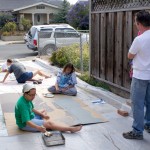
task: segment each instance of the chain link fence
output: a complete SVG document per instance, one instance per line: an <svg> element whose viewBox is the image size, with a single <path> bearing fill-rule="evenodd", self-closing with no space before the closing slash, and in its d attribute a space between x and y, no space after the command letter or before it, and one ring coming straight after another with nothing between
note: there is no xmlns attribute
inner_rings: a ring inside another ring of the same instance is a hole
<svg viewBox="0 0 150 150"><path fill-rule="evenodd" d="M83 45L85 44L89 44L89 31L81 31L83 30L78 31L72 30L72 31L65 29L60 29L62 28L55 30L52 29L47 31L42 31L38 32L38 53L39 57L44 56L49 56L54 52L59 50L60 48L65 47L72 46L70 45L77 44L79 46L80 54L80 69L82 73L84 69L83 66Z"/></svg>

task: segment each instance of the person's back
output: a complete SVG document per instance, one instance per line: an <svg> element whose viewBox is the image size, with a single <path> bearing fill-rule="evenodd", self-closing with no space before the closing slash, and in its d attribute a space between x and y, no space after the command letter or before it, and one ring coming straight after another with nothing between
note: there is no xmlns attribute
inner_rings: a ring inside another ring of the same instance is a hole
<svg viewBox="0 0 150 150"><path fill-rule="evenodd" d="M147 31L146 31L141 35L137 37L136 38L134 41L133 46L134 44L134 48L137 54L134 59L133 62L133 70L134 74L133 72L134 77L138 78L139 79L149 79L150 77L150 30L149 30Z"/></svg>
<svg viewBox="0 0 150 150"><path fill-rule="evenodd" d="M33 106L32 102L28 101L23 97L25 96L21 96L17 102L15 108L15 113L16 123L20 129L21 128L22 128L26 126L26 120L30 119L29 120L34 118L34 113L32 112Z"/></svg>
<svg viewBox="0 0 150 150"><path fill-rule="evenodd" d="M25 74L26 70L26 69L22 63L17 62L15 63L14 63L10 66L9 71L9 73L12 73L13 72L17 80L24 72Z"/></svg>

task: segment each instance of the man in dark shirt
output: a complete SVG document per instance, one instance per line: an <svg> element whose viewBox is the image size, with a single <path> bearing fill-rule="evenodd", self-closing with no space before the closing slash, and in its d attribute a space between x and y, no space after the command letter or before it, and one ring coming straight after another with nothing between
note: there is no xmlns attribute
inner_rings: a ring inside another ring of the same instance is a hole
<svg viewBox="0 0 150 150"><path fill-rule="evenodd" d="M46 78L50 78L51 76L46 75L39 70L33 73L34 72L27 72L25 67L22 63L18 62L13 62L15 63L12 63L10 67L3 80L3 81L0 82L0 83L4 83L9 74L14 73L16 79L18 83L25 83L27 81L33 81L39 83L41 82L38 80L33 79L33 77L37 75L37 74Z"/></svg>

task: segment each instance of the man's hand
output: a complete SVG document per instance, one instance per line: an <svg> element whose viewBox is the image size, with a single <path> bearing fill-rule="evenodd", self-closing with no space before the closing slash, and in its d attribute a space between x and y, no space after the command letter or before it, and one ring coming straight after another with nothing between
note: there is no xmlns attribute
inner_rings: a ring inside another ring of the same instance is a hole
<svg viewBox="0 0 150 150"><path fill-rule="evenodd" d="M51 118L47 115L44 115L43 118L47 120Z"/></svg>
<svg viewBox="0 0 150 150"><path fill-rule="evenodd" d="M60 91L59 87L56 87L56 91Z"/></svg>
<svg viewBox="0 0 150 150"><path fill-rule="evenodd" d="M40 132L45 133L46 132L46 128L43 126L38 126L37 128Z"/></svg>
<svg viewBox="0 0 150 150"><path fill-rule="evenodd" d="M4 83L9 74L9 73L8 71L5 75L4 79L2 79L4 80L0 82L0 83Z"/></svg>

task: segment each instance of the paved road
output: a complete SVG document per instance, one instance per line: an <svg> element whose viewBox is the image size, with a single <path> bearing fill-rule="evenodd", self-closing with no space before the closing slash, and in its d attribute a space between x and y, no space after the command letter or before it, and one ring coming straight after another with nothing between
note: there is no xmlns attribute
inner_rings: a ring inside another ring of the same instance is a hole
<svg viewBox="0 0 150 150"><path fill-rule="evenodd" d="M20 59L18 58L23 58L33 56L31 57L36 56L37 56L37 52L33 52L33 51L28 49L25 44L8 44L6 45L0 45L0 59L6 59L10 58L12 59L16 58Z"/></svg>

